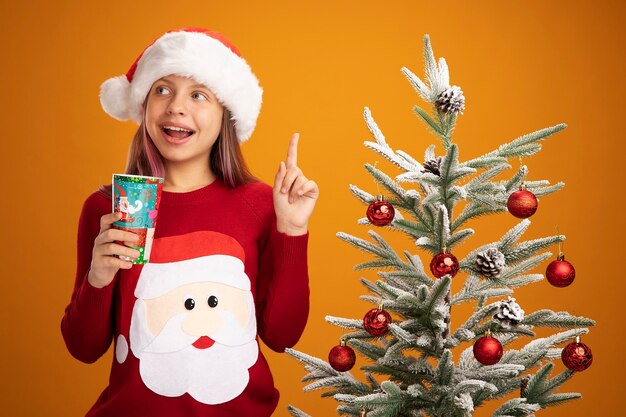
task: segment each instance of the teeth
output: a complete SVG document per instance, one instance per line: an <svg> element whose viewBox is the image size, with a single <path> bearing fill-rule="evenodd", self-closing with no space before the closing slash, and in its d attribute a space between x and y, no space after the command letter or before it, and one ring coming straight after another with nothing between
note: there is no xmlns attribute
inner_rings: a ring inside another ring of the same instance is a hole
<svg viewBox="0 0 626 417"><path fill-rule="evenodd" d="M169 130L185 132L187 132L191 133L193 131L186 129L182 128L173 126L165 126L162 128Z"/></svg>

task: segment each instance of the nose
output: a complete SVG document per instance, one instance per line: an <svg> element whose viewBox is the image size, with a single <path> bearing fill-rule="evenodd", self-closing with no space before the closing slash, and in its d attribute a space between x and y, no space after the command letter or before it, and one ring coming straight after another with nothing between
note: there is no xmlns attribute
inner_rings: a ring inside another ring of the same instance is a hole
<svg viewBox="0 0 626 417"><path fill-rule="evenodd" d="M221 326L222 322L221 318L213 311L207 309L203 311L194 311L188 314L188 315L184 320L182 324L182 329L188 334L199 337L212 334Z"/></svg>
<svg viewBox="0 0 626 417"><path fill-rule="evenodd" d="M185 103L184 98L181 94L174 94L169 102L166 110L169 115L186 115L186 107Z"/></svg>

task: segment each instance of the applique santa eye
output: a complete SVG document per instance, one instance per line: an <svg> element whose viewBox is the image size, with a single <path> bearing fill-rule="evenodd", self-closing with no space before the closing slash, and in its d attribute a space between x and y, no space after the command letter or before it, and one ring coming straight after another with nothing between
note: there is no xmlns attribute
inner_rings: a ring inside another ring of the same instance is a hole
<svg viewBox="0 0 626 417"><path fill-rule="evenodd" d="M231 400L243 392L249 382L249 368L257 361L256 322L254 303L250 288L250 281L244 270L244 250L236 240L224 234L208 231L200 231L183 235L154 239L150 263L144 265L137 282L129 335L132 354L139 359L140 376L146 387L158 394L169 397L177 397L187 393L200 402L207 404L220 404ZM116 345L116 360L122 364L127 357L128 349L123 336L119 336Z"/></svg>

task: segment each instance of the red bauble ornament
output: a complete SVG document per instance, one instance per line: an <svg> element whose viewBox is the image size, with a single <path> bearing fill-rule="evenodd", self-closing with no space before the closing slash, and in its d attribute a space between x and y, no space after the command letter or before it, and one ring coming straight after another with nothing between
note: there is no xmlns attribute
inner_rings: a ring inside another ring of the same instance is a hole
<svg viewBox="0 0 626 417"><path fill-rule="evenodd" d="M345 341L342 340L340 345L333 347L329 353L328 360L331 367L337 371L341 372L345 372L351 369L354 365L356 361L356 356L354 350L350 347L345 344Z"/></svg>
<svg viewBox="0 0 626 417"><path fill-rule="evenodd" d="M592 351L588 346L580 342L580 338L576 337L576 342L569 343L562 351L561 359L566 367L573 371L577 371L578 372L586 370L592 363Z"/></svg>
<svg viewBox="0 0 626 417"><path fill-rule="evenodd" d="M549 264L546 270L546 278L550 284L556 287L567 287L575 280L575 270L573 265L569 262L565 260L564 256L561 252L557 259Z"/></svg>
<svg viewBox="0 0 626 417"><path fill-rule="evenodd" d="M518 218L527 218L533 215L536 211L538 207L538 198L531 192L526 190L525 185L522 185L521 189L512 193L509 197L507 203L508 211L514 216Z"/></svg>
<svg viewBox="0 0 626 417"><path fill-rule="evenodd" d="M492 337L490 332L487 332L487 335L480 338L476 341L473 347L473 352L477 361L484 365L492 365L499 362L503 354L503 348L500 342L496 338Z"/></svg>
<svg viewBox="0 0 626 417"><path fill-rule="evenodd" d="M377 200L370 204L367 210L367 217L369 221L373 224L377 226L385 226L389 224L393 221L395 214L395 210L393 206L388 202L382 199L384 198L379 193Z"/></svg>
<svg viewBox="0 0 626 417"><path fill-rule="evenodd" d="M457 259L454 255L448 253L442 252L433 258L430 264L430 269L432 273L435 277L440 278L446 275L450 275L452 278L456 275L459 269L459 263Z"/></svg>
<svg viewBox="0 0 626 417"><path fill-rule="evenodd" d="M388 331L388 327L392 320L390 314L386 311L381 308L377 308L371 310L366 313L363 319L363 326L367 332L374 336L380 336L384 334Z"/></svg>

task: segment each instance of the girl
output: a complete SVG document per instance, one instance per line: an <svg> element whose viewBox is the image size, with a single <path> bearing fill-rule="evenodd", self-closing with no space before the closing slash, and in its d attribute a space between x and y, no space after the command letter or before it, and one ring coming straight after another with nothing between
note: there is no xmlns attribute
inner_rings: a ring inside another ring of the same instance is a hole
<svg viewBox="0 0 626 417"><path fill-rule="evenodd" d="M135 234L110 227L121 215L111 212L110 189L102 189L88 197L83 206L78 228L78 262L73 295L62 320L62 332L69 352L78 359L91 364L103 355L114 340L115 352L108 385L87 416L270 416L279 399L266 361L259 350L258 338L278 353L297 342L306 324L309 302L307 262L308 222L319 194L317 183L306 178L297 165L297 133L290 141L286 161L281 163L272 188L256 180L248 171L238 145L251 136L261 105L262 91L255 76L234 46L218 33L194 27L166 33L145 49L125 75L105 81L101 89L101 104L107 113L118 120L132 119L140 125L130 147L126 174L165 177L150 264L136 265L119 257L136 258L140 253L129 247L135 240Z"/></svg>

